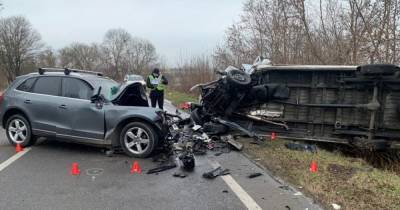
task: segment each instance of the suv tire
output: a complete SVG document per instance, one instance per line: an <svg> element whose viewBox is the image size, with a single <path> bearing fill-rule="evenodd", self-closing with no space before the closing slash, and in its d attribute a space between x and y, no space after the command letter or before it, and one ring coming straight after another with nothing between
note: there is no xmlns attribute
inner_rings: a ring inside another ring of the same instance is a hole
<svg viewBox="0 0 400 210"><path fill-rule="evenodd" d="M16 115L13 115L9 118L8 119L6 123L6 134L9 141L12 145L16 145L18 142L21 146L25 147L30 146L36 143L36 139L37 139L32 133L31 127L29 121L23 116L18 114L14 114Z"/></svg>
<svg viewBox="0 0 400 210"><path fill-rule="evenodd" d="M149 124L140 122L131 122L124 126L120 134L120 144L122 148L127 155L132 157L143 158L148 157L152 153L158 142L158 136L153 128Z"/></svg>

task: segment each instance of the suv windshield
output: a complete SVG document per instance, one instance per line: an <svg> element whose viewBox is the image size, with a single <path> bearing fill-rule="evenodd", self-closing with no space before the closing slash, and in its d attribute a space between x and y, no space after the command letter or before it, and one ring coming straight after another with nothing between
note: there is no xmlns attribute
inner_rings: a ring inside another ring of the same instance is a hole
<svg viewBox="0 0 400 210"><path fill-rule="evenodd" d="M117 92L118 93L120 88L120 84L113 80L112 79L100 78L97 82L97 87L102 87L101 94L109 101L111 101L117 97L118 96Z"/></svg>

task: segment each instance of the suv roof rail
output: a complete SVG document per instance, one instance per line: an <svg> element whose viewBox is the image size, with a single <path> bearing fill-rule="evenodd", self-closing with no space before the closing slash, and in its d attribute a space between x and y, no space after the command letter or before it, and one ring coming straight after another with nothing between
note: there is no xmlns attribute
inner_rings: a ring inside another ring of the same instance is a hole
<svg viewBox="0 0 400 210"><path fill-rule="evenodd" d="M85 70L76 69L64 68L39 68L38 71L39 74L42 75L46 72L64 72L65 75L69 75L72 72L78 73L82 73L93 74L99 76L103 76L103 74L104 73L100 72Z"/></svg>

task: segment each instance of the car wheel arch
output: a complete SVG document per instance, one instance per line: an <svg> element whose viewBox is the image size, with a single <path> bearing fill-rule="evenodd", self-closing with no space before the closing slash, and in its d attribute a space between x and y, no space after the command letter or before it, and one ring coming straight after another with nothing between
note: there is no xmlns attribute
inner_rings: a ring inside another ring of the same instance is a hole
<svg viewBox="0 0 400 210"><path fill-rule="evenodd" d="M2 123L4 129L6 129L6 124L8 119L12 116L17 114L21 115L26 118L29 124L31 125L31 121L27 114L22 110L18 108L14 107L12 108L11 108L6 111L3 116Z"/></svg>
<svg viewBox="0 0 400 210"><path fill-rule="evenodd" d="M144 117L133 116L124 119L119 122L115 128L113 133L112 144L114 146L119 146L120 144L119 139L119 135L122 130L124 127L126 125L132 122L140 122L145 123L153 127L153 128L156 132L157 136L158 139L160 135L160 133L159 128L156 126L154 122L149 119L144 118Z"/></svg>

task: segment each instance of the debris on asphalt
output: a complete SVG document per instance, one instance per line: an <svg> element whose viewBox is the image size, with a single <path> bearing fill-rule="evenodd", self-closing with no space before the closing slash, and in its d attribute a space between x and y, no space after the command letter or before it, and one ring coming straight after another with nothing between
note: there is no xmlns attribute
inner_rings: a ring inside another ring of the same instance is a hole
<svg viewBox="0 0 400 210"><path fill-rule="evenodd" d="M225 175L230 174L230 170L228 169L224 169L220 166L208 172L202 174L203 178L209 179L213 179L219 176L221 176Z"/></svg>
<svg viewBox="0 0 400 210"><path fill-rule="evenodd" d="M213 155L215 156L219 156L223 154L223 152L218 152Z"/></svg>
<svg viewBox="0 0 400 210"><path fill-rule="evenodd" d="M287 210L291 210L290 206L286 205L285 207Z"/></svg>
<svg viewBox="0 0 400 210"><path fill-rule="evenodd" d="M317 148L316 145L312 145L303 143L286 143L285 146L287 149L293 150L304 151L315 153L317 152Z"/></svg>
<svg viewBox="0 0 400 210"><path fill-rule="evenodd" d="M147 171L147 174L151 174L160 172L171 169L177 167L176 163L168 163L163 165L162 165L155 168L151 169Z"/></svg>
<svg viewBox="0 0 400 210"><path fill-rule="evenodd" d="M228 190L224 190L221 192L225 193L228 193Z"/></svg>
<svg viewBox="0 0 400 210"><path fill-rule="evenodd" d="M278 187L281 189L286 190L290 190L290 187L286 185L282 185Z"/></svg>
<svg viewBox="0 0 400 210"><path fill-rule="evenodd" d="M297 192L292 195L299 196L304 195L300 192Z"/></svg>
<svg viewBox="0 0 400 210"><path fill-rule="evenodd" d="M179 171L177 173L176 171L173 175L173 177L185 178L187 175L186 173Z"/></svg>
<svg viewBox="0 0 400 210"><path fill-rule="evenodd" d="M183 169L184 168L186 170L193 170L195 166L195 161L194 154L191 152L186 151L186 152L179 154L178 158Z"/></svg>
<svg viewBox="0 0 400 210"><path fill-rule="evenodd" d="M109 150L105 150L105 155L108 157L112 157L114 153L114 150L110 149Z"/></svg>
<svg viewBox="0 0 400 210"><path fill-rule="evenodd" d="M234 140L235 139L231 136L233 135L229 135L225 136L222 136L221 139L223 141L225 141L234 148L239 151L243 150L243 146L244 148L243 144L240 143Z"/></svg>
<svg viewBox="0 0 400 210"><path fill-rule="evenodd" d="M341 206L337 204L333 203L332 202L332 207L336 210L340 210L341 208Z"/></svg>
<svg viewBox="0 0 400 210"><path fill-rule="evenodd" d="M253 178L264 175L261 173L256 172L258 173L253 173L247 176L249 177L247 178L251 178L249 179Z"/></svg>
<svg viewBox="0 0 400 210"><path fill-rule="evenodd" d="M203 112L194 110L194 108L200 109L201 105L190 103L191 114L190 117L184 119L178 115L172 114L165 112L167 128L169 131L165 139L161 153L153 158L153 162L157 162L164 163L174 159L180 167L186 170L192 170L195 166L195 155L205 155L209 149L215 152L215 156L230 152L232 148L238 151L243 150L243 144L236 141L232 135L227 132L232 131L238 131L242 134L251 137L256 141L260 141L263 139L251 131L234 122L217 115L206 119ZM155 171L162 170L165 166L155 167Z"/></svg>

